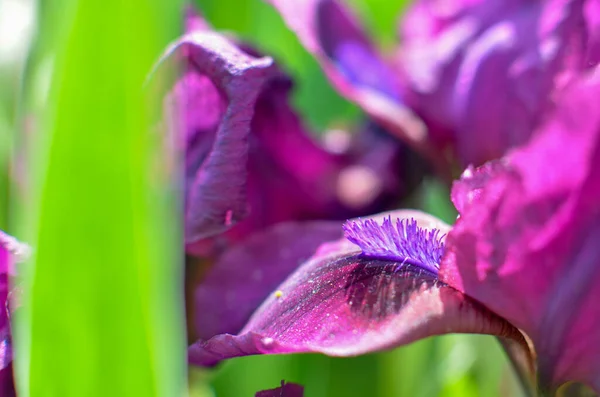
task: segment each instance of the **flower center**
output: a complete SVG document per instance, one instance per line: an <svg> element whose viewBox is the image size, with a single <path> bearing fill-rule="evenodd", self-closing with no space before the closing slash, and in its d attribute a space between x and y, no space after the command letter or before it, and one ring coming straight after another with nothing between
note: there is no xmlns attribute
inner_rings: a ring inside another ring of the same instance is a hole
<svg viewBox="0 0 600 397"><path fill-rule="evenodd" d="M344 225L345 237L354 244L358 245L362 252L361 256L367 258L398 262L415 266L432 273L437 276L439 269L439 264L444 251L444 241L445 235L441 235L438 229L427 230L418 226L416 219L396 219L395 224L390 217L386 217L381 225L372 219L362 220L362 219L347 221Z"/></svg>

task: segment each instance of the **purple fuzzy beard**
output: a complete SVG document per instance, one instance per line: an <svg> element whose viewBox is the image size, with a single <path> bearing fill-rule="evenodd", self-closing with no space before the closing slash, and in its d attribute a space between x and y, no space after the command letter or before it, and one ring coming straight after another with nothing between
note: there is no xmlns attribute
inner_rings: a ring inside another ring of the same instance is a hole
<svg viewBox="0 0 600 397"><path fill-rule="evenodd" d="M397 219L395 225L390 217L386 217L380 226L375 220L351 220L344 224L345 237L353 243L359 246L362 251L361 256L365 258L393 261L416 266L437 276L441 258L444 252L444 235L440 235L440 231L436 229L428 230L419 227L415 219Z"/></svg>

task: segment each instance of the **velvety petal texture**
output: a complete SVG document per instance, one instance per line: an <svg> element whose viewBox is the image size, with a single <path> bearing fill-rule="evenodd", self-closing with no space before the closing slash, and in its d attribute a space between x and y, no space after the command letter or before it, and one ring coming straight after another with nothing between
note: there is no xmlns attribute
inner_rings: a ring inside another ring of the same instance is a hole
<svg viewBox="0 0 600 397"><path fill-rule="evenodd" d="M255 397L303 397L304 393L304 386L296 384L282 381L280 387L273 389L268 390L260 391L255 394Z"/></svg>
<svg viewBox="0 0 600 397"><path fill-rule="evenodd" d="M507 0L419 0L409 9L400 26L401 43L397 65L407 85L407 102L426 123L438 148L442 150L452 146L458 161L464 166L471 164L479 165L488 160L498 158L510 148L526 143L537 125L546 119L562 89L576 76L598 63L598 18L594 12L598 7L597 0L561 0L541 1Z"/></svg>
<svg viewBox="0 0 600 397"><path fill-rule="evenodd" d="M270 60L251 47L227 39L209 29L206 23L190 9L185 24L190 31L166 52L179 52L186 66L185 73L176 84L167 101L171 134L181 138L181 151L185 151L186 251L193 256L215 257L232 245L261 230L280 222L319 219L344 219L389 208L408 190L402 179L411 159L404 148L372 124L368 124L356 134L343 133L345 144L332 150L315 139L289 104L289 98L293 85L288 76ZM218 144L221 135L227 139Z"/></svg>
<svg viewBox="0 0 600 397"><path fill-rule="evenodd" d="M538 358L539 379L542 388L551 389L568 380L584 382L600 392L600 282L600 121L600 75L597 71L580 79L566 90L553 115L540 129L530 144L510 154L504 161L489 165L479 170L468 170L454 186L452 197L461 215L446 241L446 251L440 272L440 279L469 295L525 332L533 341Z"/></svg>
<svg viewBox="0 0 600 397"><path fill-rule="evenodd" d="M317 248L325 242L340 239L342 235L341 222L297 222L281 223L256 233L227 250L216 262L204 276L201 283L194 289L193 296L192 318L195 326L193 331L194 337L205 340L217 334L239 332L255 310L275 289L291 273L301 264L311 257Z"/></svg>
<svg viewBox="0 0 600 397"><path fill-rule="evenodd" d="M188 349L190 363L209 366L227 358L253 354L307 352L318 352L336 356L351 356L394 347L429 336L452 332L488 333L523 341L520 332L458 291L438 280L436 272L423 267L423 260L436 256L448 225L437 231L428 231L416 228L421 224L442 226L439 221L433 222L427 214L409 211L418 218L402 221L404 212L399 211L385 218L390 225L372 220L355 220L346 229L354 230L352 239L363 244L364 239L378 233L380 228L395 230L387 243L400 245L407 242L415 247L422 245L428 254L423 257L410 257L411 249L395 249L384 258L377 254L378 247L366 253L359 246L342 241L329 243L318 250L316 255L301 266L270 294L238 334L222 334L195 343ZM435 239L429 243L411 239L418 236ZM379 240L385 246L383 234Z"/></svg>
<svg viewBox="0 0 600 397"><path fill-rule="evenodd" d="M193 150L186 154L185 242L193 242L224 231L247 215L246 185L247 181L248 136L256 101L265 82L273 72L273 60L267 57L256 58L248 55L222 36L211 31L202 29L205 25L195 14L188 14L188 25L195 29L179 39L168 48L163 59L174 53L184 58L188 66L186 73L167 100L167 111L170 116L170 127L175 137Z"/></svg>
<svg viewBox="0 0 600 397"><path fill-rule="evenodd" d="M359 105L368 115L392 133L403 138L415 149L423 154L430 154L426 137L427 133L424 125L402 102L402 92L399 79L368 38L355 17L342 1L332 0L299 0L295 1L275 0L266 0L278 10L287 24L298 36L303 45L317 58L334 87L345 97Z"/></svg>

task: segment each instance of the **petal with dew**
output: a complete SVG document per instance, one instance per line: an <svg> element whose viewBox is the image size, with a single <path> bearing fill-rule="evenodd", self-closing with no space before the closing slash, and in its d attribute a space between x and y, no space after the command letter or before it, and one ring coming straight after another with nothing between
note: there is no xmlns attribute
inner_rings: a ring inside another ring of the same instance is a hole
<svg viewBox="0 0 600 397"><path fill-rule="evenodd" d="M342 235L341 222L314 221L301 223L295 222L281 223L256 233L227 250L201 279L197 286L192 286L193 292L191 311L194 325L193 336L205 340L215 335L225 333L235 333L241 330L253 312L295 268L308 259L320 245L326 242L339 239Z"/></svg>
<svg viewBox="0 0 600 397"><path fill-rule="evenodd" d="M224 231L247 215L246 191L248 144L248 137L255 104L265 82L273 72L273 61L270 57L255 58L245 53L222 36L214 32L199 29L188 33L169 46L161 60L165 59L175 53L184 56L188 64L186 76L177 86L167 102L171 115L171 127L176 138L187 141L205 138L197 136L199 126L214 126L218 119L218 127L212 143L197 146L208 152L201 164L197 164L194 175L187 175L186 182L187 188L185 211L185 232L186 242L192 242ZM210 115L203 112L188 112L195 107L210 109ZM188 161L193 161L203 156L193 153ZM198 27L204 25L195 23L191 27ZM208 102L215 106L206 106Z"/></svg>
<svg viewBox="0 0 600 397"><path fill-rule="evenodd" d="M600 310L597 304L600 299L600 249L597 242L600 238L600 133L600 81L597 74L589 73L568 89L550 120L538 130L531 143L512 153L500 164L464 176L453 188L453 201L460 203L460 218L447 239L447 250L440 271L441 280L466 293L525 332L534 344L538 359L540 388L552 389L567 381L581 381L600 391ZM474 179L488 180L484 186Z"/></svg>
<svg viewBox="0 0 600 397"><path fill-rule="evenodd" d="M188 349L190 363L208 366L213 365L226 358L254 354L318 352L334 356L352 356L395 347L429 336L453 332L486 333L523 341L521 334L509 324L453 288L438 281L436 275L404 260L382 260L361 256L358 247L341 243L337 245L340 251L332 250L336 245L331 244L299 268L277 288L277 292L267 298L238 335L220 334L206 341L199 341Z"/></svg>

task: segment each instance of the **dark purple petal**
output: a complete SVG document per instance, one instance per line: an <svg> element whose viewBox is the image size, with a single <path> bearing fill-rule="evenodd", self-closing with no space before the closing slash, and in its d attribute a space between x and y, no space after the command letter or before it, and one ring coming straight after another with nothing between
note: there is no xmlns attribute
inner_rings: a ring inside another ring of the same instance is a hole
<svg viewBox="0 0 600 397"><path fill-rule="evenodd" d="M297 267L309 258L322 243L339 239L342 235L341 222L316 222L282 223L255 234L226 251L211 268L193 292L193 320L195 327L194 333L196 337L204 340L218 334L239 332L257 307Z"/></svg>
<svg viewBox="0 0 600 397"><path fill-rule="evenodd" d="M369 146L356 148L352 137L349 141L350 149L337 153L332 153L319 144L304 127L300 119L290 106L289 101L291 82L283 73L277 73L264 87L256 103L249 138L249 148L247 168L247 198L250 212L247 217L223 234L195 244L187 244L187 253L198 256L210 256L243 239L255 232L280 222L319 219L343 219L387 208L407 192L398 169L402 164L397 144L385 145L389 139L386 135L383 140L368 132L358 134L358 139L363 140L367 134L371 137ZM214 135L209 128L203 128L199 122L187 124L198 126L195 138L187 144L187 159L188 181L193 181L194 171L202 162L210 147L210 141ZM197 117L198 113L189 109L190 117ZM207 118L202 117L205 126Z"/></svg>
<svg viewBox="0 0 600 397"><path fill-rule="evenodd" d="M203 139L205 143L192 145L205 153L190 153L187 157L185 236L188 243L222 232L247 215L246 187L247 175L248 135L256 101L264 83L273 72L272 59L267 57L256 58L246 54L222 36L210 31L196 30L183 36L168 48L162 59L177 51L184 55L189 65L185 77L177 86L167 102L170 109L175 135L190 145L193 140ZM202 133L208 129L214 129L217 123L216 132L213 138ZM190 22L192 27L200 27L203 25ZM197 164L199 158L203 159Z"/></svg>
<svg viewBox="0 0 600 397"><path fill-rule="evenodd" d="M600 391L600 316L600 290L596 287L600 282L600 167L600 83L597 71L582 78L566 91L552 118L538 131L530 144L512 153L503 162L463 177L453 191L453 199L460 204L460 218L446 240L446 252L440 271L440 279L472 297L525 332L534 343L538 359L539 377L543 387L556 387L566 381L578 381L586 383ZM486 181L484 185L475 180Z"/></svg>
<svg viewBox="0 0 600 397"><path fill-rule="evenodd" d="M238 335L224 334L193 344L188 351L191 364L213 365L226 358L253 354L307 352L318 352L336 356L351 356L395 347L429 336L452 332L487 333L524 341L517 330L456 290L439 281L432 273L407 263L364 258L360 256L358 247L348 243L341 242L328 244L297 270L267 298Z"/></svg>
<svg viewBox="0 0 600 397"><path fill-rule="evenodd" d="M401 34L403 46L400 52L399 66L403 71L412 94L408 102L427 123L439 147L443 148L449 144L455 145L458 158L464 166L472 163L479 165L488 160L500 157L508 149L527 142L536 126L543 121L553 106L558 92L576 76L593 65L593 26L586 26L583 9L586 1L578 0L557 0L541 2L492 0L456 1L449 5L438 0L419 0L404 17Z"/></svg>
<svg viewBox="0 0 600 397"><path fill-rule="evenodd" d="M304 393L304 386L292 383L285 383L283 380L280 387L273 389L268 390L260 391L255 394L255 397L303 397Z"/></svg>
<svg viewBox="0 0 600 397"><path fill-rule="evenodd" d="M429 154L426 138L427 132L421 121L407 108L400 102L401 90L398 79L370 42L362 28L349 10L337 0L300 0L296 1L266 0L279 11L287 24L298 36L303 45L317 58L334 87L345 97L357 104L376 121L396 135L404 138L412 146L423 153Z"/></svg>
<svg viewBox="0 0 600 397"><path fill-rule="evenodd" d="M219 127L223 129L227 122L225 117L234 104L214 77L200 67L197 52L199 43L189 44L190 37L218 37L212 45L218 47L219 40L226 44L229 55L218 48L213 51L241 62L260 63L265 60L258 51L247 45L226 41L215 33L206 24L192 9L187 9L186 26L191 32L168 50L167 54L179 49L187 65L186 72L174 88L167 102L171 131L180 136L181 151L185 151L186 226L186 252L193 256L214 257L231 245L256 232L279 222L318 219L344 219L386 209L407 191L398 171L407 160L401 147L381 133L374 134L371 126L349 140L348 149L337 152L326 150L305 127L290 104L292 81L273 63L264 71L264 83L248 86L257 91L254 102L247 101L250 97L243 98L246 108L251 131L240 139L234 138L231 146L220 152L215 151ZM193 229L212 221L211 232L203 236ZM204 172L211 156L218 155L220 159L210 173ZM203 206L214 204L221 215L203 210ZM224 211L228 202L233 202L232 211ZM200 178L205 173L212 182L205 186L206 178ZM204 66L213 68L209 58ZM242 75L241 82L252 85ZM225 197L222 188L230 189ZM236 134L247 131L238 128ZM369 145L361 145L367 138ZM242 213L248 215L241 221ZM223 233L227 226L233 226ZM241 146L248 149L244 153ZM234 179L229 173L237 175Z"/></svg>
<svg viewBox="0 0 600 397"><path fill-rule="evenodd" d="M589 33L588 40L589 40L587 48L586 61L590 66L600 64L600 2L596 1L588 1L584 7L584 11L586 20L588 35Z"/></svg>

